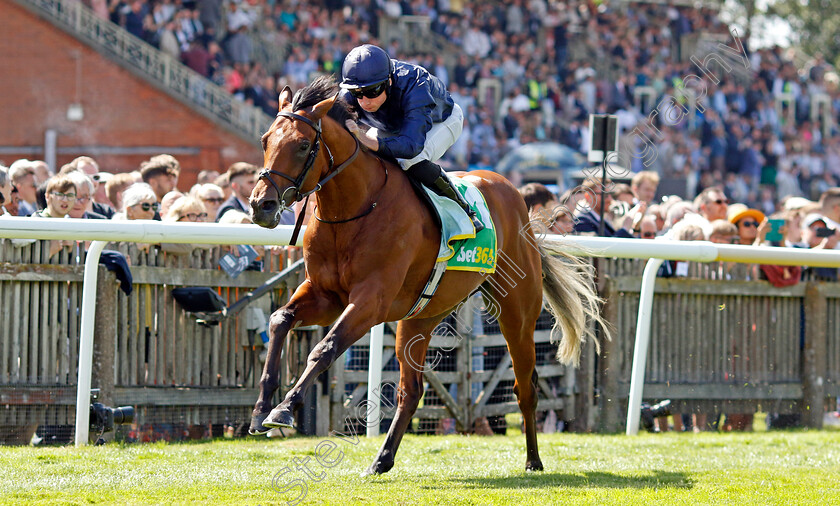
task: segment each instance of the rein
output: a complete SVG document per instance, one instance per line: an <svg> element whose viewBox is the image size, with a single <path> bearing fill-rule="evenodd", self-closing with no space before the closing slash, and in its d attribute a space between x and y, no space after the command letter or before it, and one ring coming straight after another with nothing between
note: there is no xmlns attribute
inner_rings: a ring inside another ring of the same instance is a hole
<svg viewBox="0 0 840 506"><path fill-rule="evenodd" d="M326 220L317 216L317 207L315 208L314 217L320 222L328 224L338 224L350 222L368 215L377 207L379 198L387 185L388 179L388 173L387 168L381 158L379 161L385 172L385 179L383 184L369 209L354 217L342 220Z"/></svg>
<svg viewBox="0 0 840 506"><path fill-rule="evenodd" d="M328 146L324 142L323 144L328 156L328 169L330 173L318 182L313 190L302 192L302 187L312 168L322 145L322 133L320 120L316 123L304 116L290 112L280 111L276 117L284 117L303 122L310 126L316 133L315 139L309 151L301 173L296 179L288 175L266 167L262 168L258 175L258 179L266 179L274 188L280 202L281 210L289 208L286 202L286 192L293 189L295 193L295 199L289 203L298 202L306 198L307 202L310 195L318 191L330 180L337 175L353 162L359 153L360 147L359 141L354 135L355 147L350 157L334 169L334 158ZM302 217L305 213L305 207L297 218L290 245L295 245L302 223ZM291 182L292 186L281 192L280 187L272 180L271 175L279 176Z"/></svg>

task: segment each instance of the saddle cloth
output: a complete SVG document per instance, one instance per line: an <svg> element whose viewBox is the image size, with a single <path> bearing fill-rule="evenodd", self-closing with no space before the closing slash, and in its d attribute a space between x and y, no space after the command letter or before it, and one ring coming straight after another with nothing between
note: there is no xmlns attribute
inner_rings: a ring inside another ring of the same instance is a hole
<svg viewBox="0 0 840 506"><path fill-rule="evenodd" d="M441 242L437 262L447 262L447 269L467 271L479 271L490 274L495 272L497 240L495 228L489 210L482 194L472 183L460 178L450 177L453 187L461 193L486 227L476 235L471 221L458 204L449 198L438 195L433 191L424 187L441 222Z"/></svg>
<svg viewBox="0 0 840 506"><path fill-rule="evenodd" d="M413 318L423 310L434 295L444 273L447 269L451 270L472 271L490 274L495 273L497 256L497 237L492 218L483 195L473 184L460 178L450 177L453 187L462 194L484 225L484 229L476 234L470 218L464 213L459 204L446 197L440 196L427 188L423 188L441 225L441 240L437 260L427 283L416 302L403 319Z"/></svg>

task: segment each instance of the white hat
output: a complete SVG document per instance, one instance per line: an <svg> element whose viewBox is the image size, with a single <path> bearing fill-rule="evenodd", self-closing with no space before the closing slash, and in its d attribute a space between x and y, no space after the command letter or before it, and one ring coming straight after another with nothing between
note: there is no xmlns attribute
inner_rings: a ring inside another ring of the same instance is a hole
<svg viewBox="0 0 840 506"><path fill-rule="evenodd" d="M784 210L796 210L814 204L814 202L805 198L801 197L791 197L786 200L784 204Z"/></svg>

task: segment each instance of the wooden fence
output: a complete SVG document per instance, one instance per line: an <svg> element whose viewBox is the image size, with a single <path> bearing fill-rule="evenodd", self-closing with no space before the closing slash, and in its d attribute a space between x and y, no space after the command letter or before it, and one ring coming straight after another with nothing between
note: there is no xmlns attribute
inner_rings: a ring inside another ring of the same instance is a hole
<svg viewBox="0 0 840 506"><path fill-rule="evenodd" d="M643 398L653 401L669 397L684 412L750 411L801 412L810 426L819 426L825 402L840 395L840 285L812 280L778 290L765 281L739 280L752 276L750 267L690 264L687 278L657 279L651 341ZM246 271L233 280L216 267L226 248L198 249L189 256L142 250L133 245L114 245L129 257L135 285L130 296L121 292L113 274L100 267L95 335L94 384L106 404L137 406L137 425L124 437L145 440L177 436L182 431L247 423L259 386L261 341L239 315L211 328L200 325L172 299L172 289L181 286L211 286L230 304L292 262L294 256L272 257L264 271ZM84 251L64 251L49 259L47 240L18 245L6 239L0 242L0 441L27 442L36 426L73 426ZM543 314L535 334L539 376L539 411L553 410L575 430L622 430L625 417L643 261L599 260L599 273L607 317L614 325L614 337L596 358L592 345L585 347L582 368L572 373L553 359L557 347L549 342L550 318ZM425 377L427 387L415 430L440 431L446 418L455 422L450 427L469 431L479 419L519 412L512 390L513 375L504 341L493 319L480 313L481 299L472 298L447 322L454 333L434 337L426 361L438 364ZM299 419L302 431L321 435L353 423L366 396L368 340L365 336L326 372L309 393ZM302 371L309 351L323 335L323 329L298 329L286 342L281 373L281 393L285 393ZM267 313L285 302L304 274L299 271L254 304ZM383 382L398 383L392 328L385 337ZM385 418L394 415L385 402Z"/></svg>
<svg viewBox="0 0 840 506"><path fill-rule="evenodd" d="M840 287L837 283L809 281L783 288L776 288L766 281L756 280L753 266L688 263L689 278L656 279L651 336L645 378L643 398L652 402L670 398L677 412L719 413L724 412L754 412L801 413L805 424L820 428L825 404L840 394ZM586 408L580 413L588 428L612 431L623 431L626 415L643 261L602 261L603 293L608 302L603 310L616 329L614 341L606 343L598 360L590 348L579 380L595 388L580 388L594 394L581 402Z"/></svg>
<svg viewBox="0 0 840 506"><path fill-rule="evenodd" d="M217 326L205 327L178 306L172 296L172 289L182 286L209 286L215 290L230 304L295 260L294 255L270 256L263 272L247 270L233 280L217 267L220 257L228 251L228 247L198 248L191 254L171 254L152 248L147 252L132 244L110 245L125 254L131 265L133 292L125 296L113 274L100 265L96 310L93 388L100 388L100 400L107 405L134 405L137 409L137 429L131 438L179 437L177 430L194 425L246 423L256 398L262 363L259 358L262 341L254 331L247 329L243 317L228 318ZM36 425L64 426L60 439L72 437L67 427L74 425L84 251L77 249L48 257L48 241L36 241L19 247L6 240L0 242L0 299L5 317L0 322L0 408L0 438L17 442ZM303 277L302 268L274 288L270 295L251 304L267 313L284 302ZM154 424L169 426L165 434L154 434ZM295 336L290 348L298 346Z"/></svg>

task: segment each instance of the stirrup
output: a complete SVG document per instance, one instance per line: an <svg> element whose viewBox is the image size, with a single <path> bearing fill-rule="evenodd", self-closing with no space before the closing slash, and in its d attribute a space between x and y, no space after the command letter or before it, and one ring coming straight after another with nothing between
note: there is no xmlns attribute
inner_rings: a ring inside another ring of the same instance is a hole
<svg viewBox="0 0 840 506"><path fill-rule="evenodd" d="M476 235L477 234L486 227L484 225L480 220L477 215L474 211L470 210L468 214L475 228Z"/></svg>

